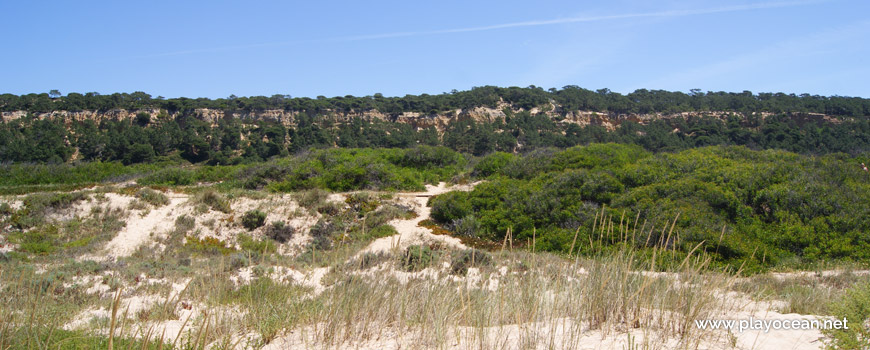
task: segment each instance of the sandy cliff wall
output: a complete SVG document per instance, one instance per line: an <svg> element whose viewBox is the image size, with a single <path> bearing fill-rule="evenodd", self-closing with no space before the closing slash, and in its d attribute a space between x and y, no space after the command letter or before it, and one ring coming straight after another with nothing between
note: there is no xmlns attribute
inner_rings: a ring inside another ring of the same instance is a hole
<svg viewBox="0 0 870 350"><path fill-rule="evenodd" d="M520 109L511 109L504 103L497 108L477 107L469 109L459 109L438 114L425 114L414 112L406 112L396 115L389 115L376 110L356 112L327 112L317 117L337 122L347 122L355 118L371 121L377 120L402 123L411 125L418 129L430 127L443 131L450 122L469 119L479 122L492 122L506 117L505 110L509 110L515 114L524 111ZM559 123L573 123L581 126L599 125L611 130L617 129L622 122L631 121L645 124L657 119L686 118L701 116L711 116L722 120L735 113L723 111L641 114L621 114L591 111L570 111L566 113L559 112L558 106L551 105L545 112L533 107L529 112L533 114L543 113ZM180 113L150 108L134 110L116 109L101 111L86 110L82 111L58 111L36 114L36 118L60 118L70 124L91 120L98 122L105 120L126 120L134 118L141 113L148 113L154 121L161 114L173 119ZM283 110L231 111L201 108L190 113L196 118L214 124L223 119L228 118L252 121L260 120L280 123L286 126L295 126L300 112ZM842 120L827 115L811 113L803 113L795 116L805 122L810 121L838 123ZM2 112L2 121L7 122L27 116L29 112L23 111ZM761 113L762 118L772 115L771 113Z"/></svg>

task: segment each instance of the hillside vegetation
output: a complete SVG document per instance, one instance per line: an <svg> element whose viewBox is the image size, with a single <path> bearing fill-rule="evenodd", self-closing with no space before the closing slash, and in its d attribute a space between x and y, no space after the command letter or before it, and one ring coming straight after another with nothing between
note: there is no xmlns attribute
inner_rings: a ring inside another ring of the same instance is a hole
<svg viewBox="0 0 870 350"><path fill-rule="evenodd" d="M68 348L216 349L407 348L482 349L707 349L858 348L867 343L870 281L870 219L870 99L753 93L638 91L626 95L567 86L561 89L483 87L438 95L294 98L283 96L215 99L153 98L145 93L0 96L0 349ZM695 321L710 319L845 319L861 326L841 331L745 331L700 329Z"/></svg>
<svg viewBox="0 0 870 350"><path fill-rule="evenodd" d="M868 157L858 154L805 155L779 150L753 150L744 146L709 146L674 152L650 152L637 145L608 143L564 148L541 148L520 154L495 152L480 157L443 147L306 149L286 156L231 165L193 164L172 154L149 163L91 162L0 165L0 332L0 348L146 349L371 349L394 348L497 349L704 349L857 348L866 343L867 327L854 327L846 331L731 331L698 329L696 321L714 318L739 319L849 318L851 322L867 318L868 272L868 222L870 175L859 166Z"/></svg>
<svg viewBox="0 0 870 350"><path fill-rule="evenodd" d="M144 93L103 95L71 93L65 96L42 94L0 95L0 109L4 114L4 123L0 127L0 162L118 161L125 164L150 163L175 155L195 164L228 165L257 162L313 148L406 148L418 145L445 146L456 151L480 156L493 152L520 153L543 147L564 147L609 142L636 144L651 152L674 151L713 145L742 145L754 149L780 149L804 154L855 153L870 151L870 99L763 93L677 92L640 90L624 95L607 90L591 91L571 85L560 89L480 87L468 91L404 97L356 96L311 99L283 96L216 99L154 98ZM237 111L286 113L292 121L233 118ZM93 111L104 119L68 120L51 112ZM217 114L207 121L196 111L207 108ZM118 108L129 112L125 119L110 112ZM481 109L487 110L485 118L469 117Z"/></svg>
<svg viewBox="0 0 870 350"><path fill-rule="evenodd" d="M71 190L102 183L129 180L148 186L185 186L212 182L220 191L253 190L287 193L316 189L335 191L377 190L398 191L418 191L439 181L482 182L471 192L451 192L431 199L434 222L459 237L500 245L508 233L516 245L532 245L537 250L567 253L572 246L582 254L592 254L626 245L642 252L666 245L669 252L658 257L662 262L677 261L693 248L712 257L714 266L744 267L744 271L757 271L776 266L805 267L835 261L870 262L870 175L860 166L868 157L839 154L810 156L775 150L758 151L736 146L712 146L671 153L651 153L638 146L614 144L595 144L559 150L546 148L520 155L498 152L481 157L465 156L444 147L421 146L407 149L328 149L307 151L272 161L230 166L189 165L169 162L128 166L112 163L6 165L0 168L0 193L23 193L48 190ZM619 226L593 236L596 223L613 219ZM27 229L26 214L7 219L15 228Z"/></svg>

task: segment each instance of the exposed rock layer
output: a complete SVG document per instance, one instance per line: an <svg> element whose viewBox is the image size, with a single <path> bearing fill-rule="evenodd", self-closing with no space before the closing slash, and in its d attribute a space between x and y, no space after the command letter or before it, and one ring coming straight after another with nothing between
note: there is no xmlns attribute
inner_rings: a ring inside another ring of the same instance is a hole
<svg viewBox="0 0 870 350"><path fill-rule="evenodd" d="M507 117L507 110L512 114L523 112L523 109L511 109L506 103L499 108L477 107L469 109L461 109L435 114L424 114L416 112L406 112L390 115L376 110L343 112L326 112L316 117L336 122L346 122L356 118L368 121L378 120L408 124L418 128L434 127L442 132L450 122L471 119L477 122L491 122ZM686 119L691 117L708 116L723 120L730 115L743 116L737 112L720 111L638 114L622 114L597 111L560 111L558 106L550 105L545 111L535 108L528 111L533 114L542 113L559 123L565 124L570 123L582 126L599 125L614 131L622 122L631 121L646 124L654 120L678 118ZM104 111L87 110L79 111L57 111L35 114L36 119L59 118L70 124L91 120L98 122L105 120L127 120L135 118L139 113L147 113L153 121L162 118L177 118L181 113L150 108L137 110L115 109ZM200 108L192 111L191 116L213 124L222 119L238 119L250 121L265 121L281 123L286 126L295 126L301 111L271 110L250 111L238 110L234 111ZM828 115L813 113L799 113L791 115L803 122L819 122L838 123L843 120ZM2 121L7 122L27 116L27 111L2 112ZM773 113L760 113L763 119Z"/></svg>

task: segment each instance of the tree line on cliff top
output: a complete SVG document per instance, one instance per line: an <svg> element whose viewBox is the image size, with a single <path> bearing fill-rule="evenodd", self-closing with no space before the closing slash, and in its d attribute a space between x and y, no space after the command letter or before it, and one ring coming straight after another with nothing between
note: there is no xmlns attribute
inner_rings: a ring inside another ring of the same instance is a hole
<svg viewBox="0 0 870 350"><path fill-rule="evenodd" d="M230 165L257 162L284 156L312 148L407 148L419 145L444 146L461 153L479 156L494 152L522 153L542 147L562 148L604 142L639 145L652 152L670 152L712 145L742 145L754 149L778 149L807 154L849 153L860 154L870 150L870 121L866 118L835 122L778 115L763 118L754 114L745 117L733 115L724 119L705 117L662 119L643 124L625 120L613 132L599 125L580 126L569 123L561 123L543 114L532 114L524 110L490 122L476 122L472 120L453 120L441 133L433 127L417 129L408 124L354 119L345 123L336 123L302 114L294 127L264 121L220 120L214 125L185 114L172 118L163 113L152 120L146 113L129 120L86 121L67 125L64 120L27 117L0 124L0 163L34 162L39 163L61 163L73 161L117 161L125 164L148 163L168 157L179 157L193 164Z"/></svg>
<svg viewBox="0 0 870 350"><path fill-rule="evenodd" d="M732 111L746 114L754 112L783 113L804 112L853 117L870 115L870 99L851 97L802 94L735 92L704 92L695 88L688 93L641 89L624 95L607 89L590 90L571 85L558 89L553 88L546 90L536 86L503 88L492 86L476 87L466 91L455 91L434 95L425 94L400 97L386 97L378 93L371 96L297 97L286 95L216 98L173 98L153 97L145 92L102 94L96 93L69 93L65 96L55 89L49 93L18 95L0 94L0 111L26 111L36 113L65 110L66 111L157 108L174 112L203 108L227 110L256 111L270 109L304 112L315 114L327 112L359 112L376 110L389 115L411 112L432 114L477 107L495 108L502 102L527 110L555 103L562 113L580 110L625 114L666 113L701 111Z"/></svg>
<svg viewBox="0 0 870 350"><path fill-rule="evenodd" d="M681 150L712 145L744 145L754 149L781 149L799 153L820 154L839 152L857 154L870 150L869 99L777 94L677 92L639 90L625 95L604 90L592 91L573 86L560 89L483 87L461 92L388 98L383 96L318 98L314 99L283 96L217 99L154 98L144 93L101 95L61 94L0 95L0 110L28 110L29 115L0 125L0 162L19 162L118 161L126 164L147 163L163 157L177 156L193 163L228 165L261 161L311 148L347 147L404 148L420 145L442 145L459 152L477 155L499 152L519 153L543 147L563 148L599 142L635 144L654 152ZM503 109L506 116L487 123L466 119L452 119L444 129L416 128L408 124L357 119L339 123L322 115L339 111L377 110L385 113L416 112L434 112L479 106L497 107L501 100L511 106ZM597 124L582 126L561 121L568 110L583 110L638 113L696 111L732 111L726 117L699 116L653 120L642 125L629 119L610 120L619 125L614 131ZM237 110L282 109L300 111L293 127L267 121L222 119L214 125L193 117L193 108L213 108ZM74 123L58 118L35 118L35 112L55 110L104 110L114 108L158 108L162 111L156 116L143 112L128 120L85 121ZM831 114L834 119L802 114L812 112ZM551 101L556 103L558 110L552 110Z"/></svg>

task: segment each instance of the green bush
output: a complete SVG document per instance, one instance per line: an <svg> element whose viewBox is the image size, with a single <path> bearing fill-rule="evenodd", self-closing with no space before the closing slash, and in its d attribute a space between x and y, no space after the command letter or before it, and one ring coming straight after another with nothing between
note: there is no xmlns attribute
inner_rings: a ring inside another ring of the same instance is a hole
<svg viewBox="0 0 870 350"><path fill-rule="evenodd" d="M260 227L264 225L267 214L261 211L257 210L252 210L245 213L243 217L241 222L243 227L249 230L253 230Z"/></svg>
<svg viewBox="0 0 870 350"><path fill-rule="evenodd" d="M191 185L195 183L193 171L186 170L178 168L165 168L143 177L137 180L137 184L146 186L151 185L178 186L182 186Z"/></svg>
<svg viewBox="0 0 870 350"><path fill-rule="evenodd" d="M348 195L345 201L351 209L355 211L361 217L376 209L380 206L380 202L377 197L368 192L359 192Z"/></svg>
<svg viewBox="0 0 870 350"><path fill-rule="evenodd" d="M228 200L226 198L215 191L210 189L208 189L196 195L195 201L204 205L214 210L225 213L231 213L232 211L231 207Z"/></svg>
<svg viewBox="0 0 870 350"><path fill-rule="evenodd" d="M0 204L0 215L11 215L14 211L10 204L5 202L1 203Z"/></svg>
<svg viewBox="0 0 870 350"><path fill-rule="evenodd" d="M870 344L870 326L868 326L867 321L870 317L870 283L865 282L854 286L846 291L845 295L839 300L832 301L832 308L834 318L841 321L846 318L849 329L836 330L834 329L826 329L821 332L831 339L830 347L836 349L866 349L869 342Z"/></svg>
<svg viewBox="0 0 870 350"><path fill-rule="evenodd" d="M487 177L491 175L502 173L504 168L516 158L513 154L502 152L495 152L480 159L473 167L473 175L480 177Z"/></svg>
<svg viewBox="0 0 870 350"><path fill-rule="evenodd" d="M143 188L138 191L136 195L139 199L148 203L156 207L158 207L169 204L169 200L167 196L161 193L156 191L149 188Z"/></svg>
<svg viewBox="0 0 870 350"><path fill-rule="evenodd" d="M465 161L462 155L446 147L441 146L435 147L422 145L405 150L399 163L404 166L418 168L422 169L427 168L441 168L451 166L459 166L464 165Z"/></svg>
<svg viewBox="0 0 870 350"><path fill-rule="evenodd" d="M472 208L468 200L469 193L456 191L446 193L430 198L428 205L431 207L431 217L435 220L442 223L450 223L454 220L462 219L472 213Z"/></svg>
<svg viewBox="0 0 870 350"><path fill-rule="evenodd" d="M398 234L397 230L393 226L384 224L386 225L380 225L372 228L367 232L368 236L374 239L392 236Z"/></svg>
<svg viewBox="0 0 870 350"><path fill-rule="evenodd" d="M200 238L193 236L187 236L184 247L196 253L211 255L227 255L236 251L236 250L225 242L215 237L210 237Z"/></svg>
<svg viewBox="0 0 870 350"><path fill-rule="evenodd" d="M453 220L447 227L452 233L456 235L477 238L481 232L482 226L478 220L472 215L470 215L463 218Z"/></svg>
<svg viewBox="0 0 870 350"><path fill-rule="evenodd" d="M242 250L255 254L259 255L263 255L271 253L274 253L277 249L275 245L272 241L265 239L257 240L249 235L245 234L239 234L238 239L239 245Z"/></svg>
<svg viewBox="0 0 870 350"><path fill-rule="evenodd" d="M14 233L10 237L12 242L19 245L18 250L32 254L41 255L51 254L57 250L58 240L60 235L58 226L53 225L48 226L23 232Z"/></svg>
<svg viewBox="0 0 870 350"><path fill-rule="evenodd" d="M408 247L401 257L400 266L407 271L419 271L431 265L436 260L436 254L430 247L421 245L413 245Z"/></svg>
<svg viewBox="0 0 870 350"><path fill-rule="evenodd" d="M282 221L276 221L269 226L266 231L266 236L280 243L285 243L290 240L293 236L295 232L295 228L293 226L289 225Z"/></svg>
<svg viewBox="0 0 870 350"><path fill-rule="evenodd" d="M452 254L450 269L451 273L462 275L466 273L469 267L480 266L489 266L492 262L492 257L487 253L483 251L474 249L464 249L466 250L457 251Z"/></svg>
<svg viewBox="0 0 870 350"><path fill-rule="evenodd" d="M311 210L315 210L325 203L329 195L329 193L321 189L310 189L312 190L307 190L296 193L293 197L299 205L303 207Z"/></svg>

